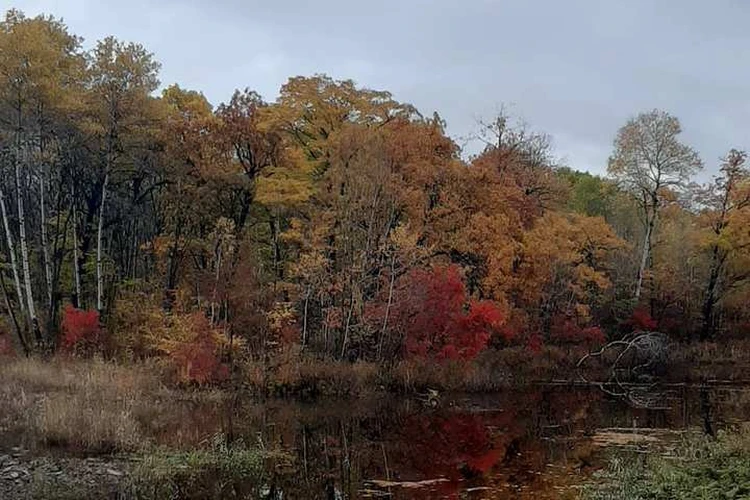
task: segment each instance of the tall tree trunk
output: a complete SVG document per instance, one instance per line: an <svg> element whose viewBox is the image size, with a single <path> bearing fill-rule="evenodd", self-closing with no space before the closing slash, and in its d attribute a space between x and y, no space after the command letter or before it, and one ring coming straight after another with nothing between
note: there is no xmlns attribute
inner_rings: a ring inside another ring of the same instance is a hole
<svg viewBox="0 0 750 500"><path fill-rule="evenodd" d="M304 349L306 345L307 340L308 320L308 308L311 288L309 284L306 289L305 296L303 316L303 326L301 344L302 349Z"/></svg>
<svg viewBox="0 0 750 500"><path fill-rule="evenodd" d="M28 313L29 318L36 342L41 344L42 340L41 333L35 307L34 300L29 263L29 255L26 234L22 184L21 181L21 158L17 157L15 161L15 176L17 195L17 202L20 245L24 281ZM17 155L22 156L22 147L20 137L17 140Z"/></svg>
<svg viewBox="0 0 750 500"><path fill-rule="evenodd" d="M0 210L2 214L3 223L8 249L10 256L10 260L18 303L18 307L22 317L25 322L26 314L26 308L24 302L24 298L19 274L15 248L8 218L4 192L0 186Z"/></svg>
<svg viewBox="0 0 750 500"><path fill-rule="evenodd" d="M718 298L718 289L721 266L721 259L718 245L714 245L712 251L711 267L702 310L703 320L700 335L700 340L704 342L713 338L715 326L715 308Z"/></svg>
<svg viewBox="0 0 750 500"><path fill-rule="evenodd" d="M378 345L377 356L378 360L380 360L387 330L388 322L392 305L395 280L395 250L391 257L390 272L389 289L387 303L380 337Z"/></svg>
<svg viewBox="0 0 750 500"><path fill-rule="evenodd" d="M221 241L219 241L217 251L217 259L216 267L214 284L212 293L211 306L211 315L210 322L213 327L216 323L217 313L216 309L217 305L218 293L218 288L221 275L222 257L222 252Z"/></svg>
<svg viewBox="0 0 750 500"><path fill-rule="evenodd" d="M653 230L655 225L656 217L656 207L653 207L650 217L647 214L648 219L645 237L644 238L643 246L635 293L635 299L636 303L640 300L645 273L649 260Z"/></svg>
<svg viewBox="0 0 750 500"><path fill-rule="evenodd" d="M103 276L102 247L103 224L104 220L106 195L109 178L109 172L106 172L102 186L102 191L97 232L97 254L96 258L97 280L97 309L101 315L104 308L103 297L104 293Z"/></svg>
<svg viewBox="0 0 750 500"><path fill-rule="evenodd" d="M75 306L81 310L83 307L83 299L81 293L81 279L80 274L77 231L78 230L77 223L77 215L76 206L74 200L72 209L73 213L73 263L75 287Z"/></svg>
<svg viewBox="0 0 750 500"><path fill-rule="evenodd" d="M52 278L48 246L46 213L45 206L45 185L43 173L40 173L40 202L41 224L41 239L45 277L47 289L47 306L51 308L52 300Z"/></svg>
<svg viewBox="0 0 750 500"><path fill-rule="evenodd" d="M278 217L274 210L269 221L269 227L271 234L273 266L273 291L276 292L277 286L280 277L279 274L280 255L279 242L279 237L280 229Z"/></svg>
<svg viewBox="0 0 750 500"><path fill-rule="evenodd" d="M178 217L175 226L173 242L168 253L167 270L167 274L165 283L163 309L167 311L171 310L175 300L175 290L177 286L177 280L180 256L178 248L183 226L183 221L181 217Z"/></svg>
<svg viewBox="0 0 750 500"><path fill-rule="evenodd" d="M352 282L351 287L350 302L348 311L346 319L344 335L341 351L340 359L343 359L346 354L346 349L348 345L351 322L353 312L354 308L354 287Z"/></svg>
<svg viewBox="0 0 750 500"><path fill-rule="evenodd" d="M60 281L61 271L64 263L65 249L67 247L68 227L72 215L69 211L65 218L61 217L55 217L55 224L54 237L51 242L51 248L52 294L52 300L48 309L46 330L49 334L49 344L52 349L56 348L58 339L56 334L59 330L59 306L61 301L60 286ZM63 213L63 196L57 196L57 204L55 212L59 214ZM58 193L62 193L62 183L61 181Z"/></svg>
<svg viewBox="0 0 750 500"><path fill-rule="evenodd" d="M13 324L17 342L26 356L29 354L29 348L12 306L6 286L4 274L0 271L0 287L1 287L8 312Z"/></svg>

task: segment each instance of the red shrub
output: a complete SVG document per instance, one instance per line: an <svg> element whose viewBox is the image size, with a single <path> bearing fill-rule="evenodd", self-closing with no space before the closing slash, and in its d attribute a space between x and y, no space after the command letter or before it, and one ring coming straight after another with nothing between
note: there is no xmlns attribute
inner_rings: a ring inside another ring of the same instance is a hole
<svg viewBox="0 0 750 500"><path fill-rule="evenodd" d="M538 334L530 335L527 341L526 346L529 350L535 354L539 354L541 351L544 344L542 336Z"/></svg>
<svg viewBox="0 0 750 500"><path fill-rule="evenodd" d="M596 326L582 327L576 322L569 318L558 318L553 321L550 333L550 340L557 343L564 344L584 344L589 345L604 344L606 337L602 329Z"/></svg>
<svg viewBox="0 0 750 500"><path fill-rule="evenodd" d="M14 355L14 351L12 343L9 335L5 334L0 334L0 356L10 356Z"/></svg>
<svg viewBox="0 0 750 500"><path fill-rule="evenodd" d="M216 340L215 333L205 316L199 312L190 316L190 330L187 340L183 341L170 354L178 369L179 377L183 382L203 384L225 380L229 375L227 367L221 362L219 354L219 346Z"/></svg>
<svg viewBox="0 0 750 500"><path fill-rule="evenodd" d="M402 280L401 288L404 292L394 307L392 325L405 333L404 348L408 354L420 357L431 357L438 360L455 359L469 360L477 356L487 345L491 335L498 331L504 320L502 313L496 304L490 301L469 301L458 267L453 265L448 267L437 267L432 270L414 270Z"/></svg>
<svg viewBox="0 0 750 500"><path fill-rule="evenodd" d="M71 353L86 354L90 354L102 348L103 337L98 312L94 310L83 310L77 309L71 305L66 305L63 312L62 325L62 333L61 346L64 351Z"/></svg>
<svg viewBox="0 0 750 500"><path fill-rule="evenodd" d="M622 325L634 331L655 331L658 327L658 322L652 318L648 311L641 307L634 309L631 315Z"/></svg>

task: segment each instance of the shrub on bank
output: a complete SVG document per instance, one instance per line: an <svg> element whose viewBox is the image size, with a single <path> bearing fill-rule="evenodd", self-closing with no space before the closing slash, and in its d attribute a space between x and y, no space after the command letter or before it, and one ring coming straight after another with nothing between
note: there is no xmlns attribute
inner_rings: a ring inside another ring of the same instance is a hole
<svg viewBox="0 0 750 500"><path fill-rule="evenodd" d="M95 310L83 310L75 308L71 305L68 305L64 308L61 326L62 332L61 347L63 352L84 355L90 355L102 351L104 344L104 337L100 322L99 313Z"/></svg>

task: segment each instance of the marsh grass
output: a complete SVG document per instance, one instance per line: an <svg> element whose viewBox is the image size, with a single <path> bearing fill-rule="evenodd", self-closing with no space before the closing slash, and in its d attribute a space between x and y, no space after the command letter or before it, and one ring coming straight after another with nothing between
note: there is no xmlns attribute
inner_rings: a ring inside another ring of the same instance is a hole
<svg viewBox="0 0 750 500"><path fill-rule="evenodd" d="M13 360L0 366L0 397L3 403L0 407L0 424L4 431L22 436L28 445L52 445L86 453L95 453L136 450L147 444L141 429L143 417L148 414L155 397L163 388L159 382L159 376L151 367L136 365L126 367L100 360L61 359L45 360L30 358Z"/></svg>

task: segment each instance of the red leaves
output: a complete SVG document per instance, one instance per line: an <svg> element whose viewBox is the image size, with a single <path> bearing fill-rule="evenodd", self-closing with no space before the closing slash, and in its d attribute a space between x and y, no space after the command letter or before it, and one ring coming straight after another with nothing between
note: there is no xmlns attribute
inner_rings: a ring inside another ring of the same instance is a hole
<svg viewBox="0 0 750 500"><path fill-rule="evenodd" d="M606 336L601 328L597 326L582 327L576 322L569 318L557 318L552 325L550 333L550 340L558 343L567 344L580 344L593 345L602 344L606 341Z"/></svg>
<svg viewBox="0 0 750 500"><path fill-rule="evenodd" d="M634 310L630 318L623 323L624 326L629 327L634 331L655 331L658 327L658 322L652 318L648 311L640 307Z"/></svg>
<svg viewBox="0 0 750 500"><path fill-rule="evenodd" d="M606 336L604 332L600 327L596 326L584 328L580 331L579 338L580 340L587 343L602 344L606 341Z"/></svg>
<svg viewBox="0 0 750 500"><path fill-rule="evenodd" d="M0 333L0 356L13 356L14 352L13 346L11 341L9 335Z"/></svg>
<svg viewBox="0 0 750 500"><path fill-rule="evenodd" d="M221 361L219 355L219 347L211 327L206 317L201 312L191 315L192 322L190 340L181 343L171 354L172 359L176 364L181 381L191 383L203 384L225 380L229 375L227 367Z"/></svg>
<svg viewBox="0 0 750 500"><path fill-rule="evenodd" d="M528 339L526 345L529 350L535 354L541 353L544 342L542 336L538 334L531 334Z"/></svg>
<svg viewBox="0 0 750 500"><path fill-rule="evenodd" d="M94 310L83 310L77 309L71 305L67 305L63 311L61 348L66 352L82 354L91 352L100 349L103 341L102 330L99 319L99 313Z"/></svg>
<svg viewBox="0 0 750 500"><path fill-rule="evenodd" d="M477 356L487 345L491 335L502 325L504 318L496 303L488 301L470 301L457 265L452 265L447 267L436 267L431 270L414 270L406 276L403 288L406 292L399 303L394 306L394 324L405 334L404 347L408 354L420 357L432 357L439 360L454 359L470 360Z"/></svg>

